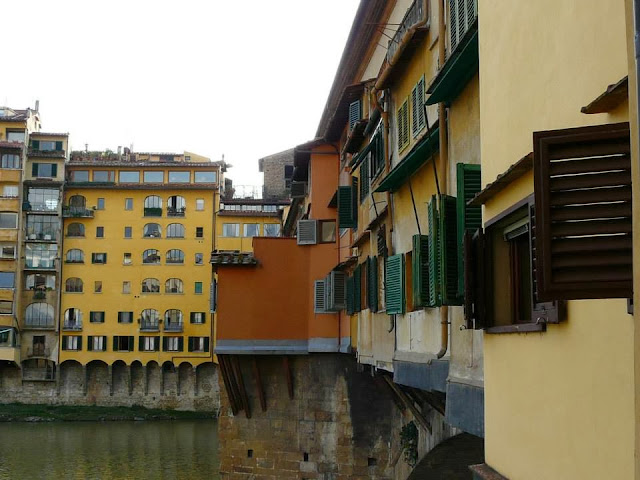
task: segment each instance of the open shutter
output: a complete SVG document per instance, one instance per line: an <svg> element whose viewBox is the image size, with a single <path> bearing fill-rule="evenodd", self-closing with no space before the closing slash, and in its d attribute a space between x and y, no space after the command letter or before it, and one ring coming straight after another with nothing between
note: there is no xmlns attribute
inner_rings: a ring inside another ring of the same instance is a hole
<svg viewBox="0 0 640 480"><path fill-rule="evenodd" d="M31 145L32 143L32 149L35 150L39 150L40 146L40 141L38 140L32 140Z"/></svg>
<svg viewBox="0 0 640 480"><path fill-rule="evenodd" d="M57 164L53 163L51 166L52 177L56 177L57 175Z"/></svg>
<svg viewBox="0 0 640 480"><path fill-rule="evenodd" d="M386 314L403 314L405 310L405 284L404 257L403 253L388 257L386 260L386 277L385 294Z"/></svg>
<svg viewBox="0 0 640 480"><path fill-rule="evenodd" d="M353 276L354 282L354 311L358 312L362 310L361 290L362 284L361 273L362 269L360 263L355 267Z"/></svg>
<svg viewBox="0 0 640 480"><path fill-rule="evenodd" d="M178 351L181 352L184 350L184 337L179 337L178 340Z"/></svg>
<svg viewBox="0 0 640 480"><path fill-rule="evenodd" d="M299 220L297 224L297 245L312 245L317 243L317 220Z"/></svg>
<svg viewBox="0 0 640 480"><path fill-rule="evenodd" d="M168 341L167 337L162 337L162 349L163 351L167 351L167 347Z"/></svg>
<svg viewBox="0 0 640 480"><path fill-rule="evenodd" d="M429 305L429 263L428 259L429 253L429 236L417 234L413 236L412 261L412 287L413 303L415 307L423 307Z"/></svg>
<svg viewBox="0 0 640 480"><path fill-rule="evenodd" d="M358 224L358 211L359 205L358 201L359 185L359 179L356 177L352 177L352 216L353 228L357 228Z"/></svg>
<svg viewBox="0 0 640 480"><path fill-rule="evenodd" d="M463 239L466 232L475 232L482 224L482 206L468 206L467 204L481 189L481 166L477 165L457 163L457 216L458 222L457 227L458 249L458 297L463 299L464 293L464 270L463 247Z"/></svg>
<svg viewBox="0 0 640 480"><path fill-rule="evenodd" d="M193 352L194 337L188 337L188 352Z"/></svg>
<svg viewBox="0 0 640 480"><path fill-rule="evenodd" d="M368 153L365 158L360 167L360 202L361 204L369 193L370 177L370 165L371 153Z"/></svg>
<svg viewBox="0 0 640 480"><path fill-rule="evenodd" d="M118 351L118 336L113 336L113 350L114 352Z"/></svg>
<svg viewBox="0 0 640 480"><path fill-rule="evenodd" d="M444 195L440 195L439 234L439 242L441 258L440 272L441 274L440 284L442 303L444 305L461 305L457 295L458 281L457 215L457 202L455 197Z"/></svg>
<svg viewBox="0 0 640 480"><path fill-rule="evenodd" d="M88 336L87 351L93 351L93 336Z"/></svg>
<svg viewBox="0 0 640 480"><path fill-rule="evenodd" d="M135 349L134 345L135 337L133 336L129 336L128 346L128 350L130 351L134 351Z"/></svg>
<svg viewBox="0 0 640 480"><path fill-rule="evenodd" d="M139 346L138 350L141 352L144 351L144 338L145 337L141 336L139 338Z"/></svg>
<svg viewBox="0 0 640 480"><path fill-rule="evenodd" d="M339 186L338 189L337 201L338 211L338 228L354 228L356 225L354 220L353 209L354 202L353 195L354 191L352 186Z"/></svg>
<svg viewBox="0 0 640 480"><path fill-rule="evenodd" d="M428 254L429 280L429 301L427 306L436 307L441 305L440 282L440 244L439 246L440 237L438 233L439 227L437 206L436 197L432 195L432 198L428 205L428 225L429 229Z"/></svg>
<svg viewBox="0 0 640 480"><path fill-rule="evenodd" d="M632 296L633 279L632 272L632 195L629 123L622 123L534 133L534 163L536 276L538 301L601 298L628 298Z"/></svg>
<svg viewBox="0 0 640 480"><path fill-rule="evenodd" d="M361 102L362 101L358 100L353 102L349 104L349 130L351 130L354 126L361 118L362 114L361 113Z"/></svg>
<svg viewBox="0 0 640 480"><path fill-rule="evenodd" d="M367 266L367 299L369 308L371 312L378 312L378 260L375 256L373 257L368 257Z"/></svg>
<svg viewBox="0 0 640 480"><path fill-rule="evenodd" d="M207 354L210 350L210 339L209 337L205 337L204 342L204 352L207 352Z"/></svg>
<svg viewBox="0 0 640 480"><path fill-rule="evenodd" d="M210 283L210 313L214 313L216 310L217 287L217 284L215 280Z"/></svg>
<svg viewBox="0 0 640 480"><path fill-rule="evenodd" d="M82 336L78 336L77 350L80 351L82 350L82 344L83 338Z"/></svg>
<svg viewBox="0 0 640 480"><path fill-rule="evenodd" d="M55 147L56 151L62 151L63 143L62 141L56 141L55 143Z"/></svg>
<svg viewBox="0 0 640 480"><path fill-rule="evenodd" d="M37 177L38 175L38 168L39 164L37 163L32 163L32 177Z"/></svg>
<svg viewBox="0 0 640 480"><path fill-rule="evenodd" d="M346 312L348 315L352 315L355 313L354 306L354 280L352 276L348 276L346 280Z"/></svg>
<svg viewBox="0 0 640 480"><path fill-rule="evenodd" d="M326 298L325 285L325 280L316 280L314 283L314 313L326 313L325 296Z"/></svg>
<svg viewBox="0 0 640 480"><path fill-rule="evenodd" d="M489 286L489 279L486 261L486 243L484 234L482 229L478 229L475 234L468 232L465 233L463 241L464 249L464 313L466 325L468 329L484 329L487 325L487 286Z"/></svg>
<svg viewBox="0 0 640 480"><path fill-rule="evenodd" d="M387 257L386 234L386 225L381 225L377 233L377 250L378 256L385 258Z"/></svg>

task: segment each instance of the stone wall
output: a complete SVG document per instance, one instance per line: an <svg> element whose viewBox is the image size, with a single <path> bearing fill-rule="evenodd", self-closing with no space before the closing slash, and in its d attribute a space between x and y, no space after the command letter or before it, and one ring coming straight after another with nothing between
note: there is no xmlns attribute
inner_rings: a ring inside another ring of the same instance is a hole
<svg viewBox="0 0 640 480"><path fill-rule="evenodd" d="M281 356L257 356L257 365L266 400L266 412L261 410L254 367L250 358L238 358L244 386L247 394L251 419L242 410L233 415L223 380L219 379L221 391L221 406L219 424L221 479L327 479L406 479L412 468L403 461L399 433L402 426L415 419L407 408L399 408L399 402L380 375L373 376L370 371L360 373L354 358L346 355L332 354L315 354L289 358L293 387L293 400L289 396L287 378ZM423 412L432 430L431 434L419 427L419 456L423 455L440 442L454 433L437 411L429 409Z"/></svg>
<svg viewBox="0 0 640 480"><path fill-rule="evenodd" d="M111 367L100 361L91 362L85 366L73 361L67 361L59 365L55 381L42 381L23 380L20 368L7 364L0 364L0 402L4 403L17 402L30 404L121 406L140 405L149 408L155 408L202 411L217 411L219 407L219 392L217 367L212 363L205 363L195 367L185 363L177 367L167 362L163 367L152 361L146 367L135 361L130 367L121 362L116 362Z"/></svg>
<svg viewBox="0 0 640 480"><path fill-rule="evenodd" d="M289 192L285 184L285 165L293 165L293 148L261 159L261 170L264 174L263 198L275 198L284 199L288 198Z"/></svg>

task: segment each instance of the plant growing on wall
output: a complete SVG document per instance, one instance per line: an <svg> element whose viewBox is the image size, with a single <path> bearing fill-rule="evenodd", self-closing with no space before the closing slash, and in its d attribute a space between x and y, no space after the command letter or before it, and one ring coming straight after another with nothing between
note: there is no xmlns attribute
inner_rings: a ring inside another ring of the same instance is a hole
<svg viewBox="0 0 640 480"><path fill-rule="evenodd" d="M403 426L400 432L400 443L403 453L404 461L412 467L416 465L418 458L418 430L414 422L412 421Z"/></svg>

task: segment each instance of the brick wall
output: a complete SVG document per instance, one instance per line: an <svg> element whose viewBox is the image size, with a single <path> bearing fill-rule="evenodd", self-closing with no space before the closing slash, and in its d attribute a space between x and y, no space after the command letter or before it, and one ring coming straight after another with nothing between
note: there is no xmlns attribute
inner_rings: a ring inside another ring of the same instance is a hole
<svg viewBox="0 0 640 480"><path fill-rule="evenodd" d="M264 187L263 194L264 198L277 198L286 199L289 195L289 191L285 185L285 165L293 165L293 149L263 158L262 161L264 176Z"/></svg>

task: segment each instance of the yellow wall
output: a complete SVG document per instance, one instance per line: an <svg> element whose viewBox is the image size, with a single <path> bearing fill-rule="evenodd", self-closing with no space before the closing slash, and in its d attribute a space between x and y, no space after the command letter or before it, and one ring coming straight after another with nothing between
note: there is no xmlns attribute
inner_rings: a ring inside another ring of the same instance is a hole
<svg viewBox="0 0 640 480"><path fill-rule="evenodd" d="M251 212L245 212L248 214L241 216L220 214L216 216L216 237L215 248L219 250L237 250L243 252L253 252L253 244L252 237L244 237L244 224L259 224L259 236L264 236L264 224L273 224L280 225L280 221L278 216L267 217L263 216L251 216ZM239 224L239 237L223 237L223 224Z"/></svg>
<svg viewBox="0 0 640 480"><path fill-rule="evenodd" d="M633 324L624 300L584 300L568 302L568 319L564 324L549 327L545 333L484 335L485 389L485 444L486 462L502 474L512 479L634 478L634 431ZM533 131L622 121L627 119L625 107L610 115L583 115L579 109L627 74L624 2L575 1L501 2L489 0L479 3L481 148L483 183L489 182L532 149ZM485 207L484 218L488 220L534 191L530 173L517 181Z"/></svg>

